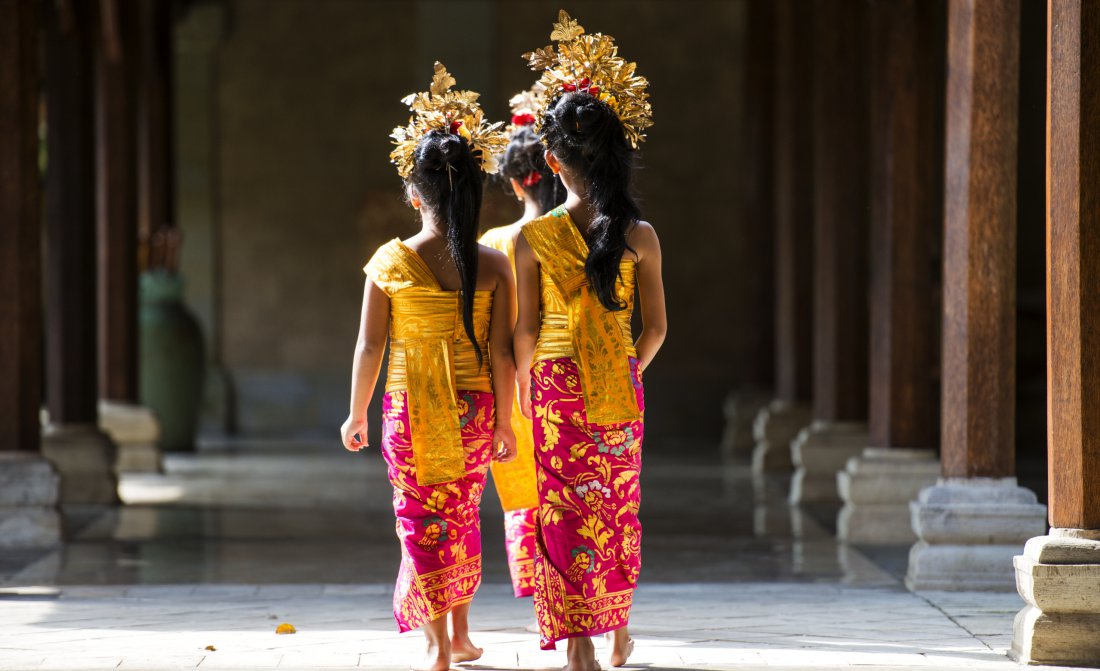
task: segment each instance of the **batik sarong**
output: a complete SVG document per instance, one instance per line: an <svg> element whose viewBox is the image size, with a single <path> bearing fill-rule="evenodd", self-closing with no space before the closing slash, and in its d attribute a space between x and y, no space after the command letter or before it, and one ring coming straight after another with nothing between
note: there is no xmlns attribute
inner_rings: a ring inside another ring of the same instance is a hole
<svg viewBox="0 0 1100 671"><path fill-rule="evenodd" d="M588 424L578 367L572 358L537 361L532 369L534 432L540 502L537 524L534 601L543 649L553 649L559 639L600 634L626 626L640 569L639 481L644 420L644 395L636 359L630 358L630 372L641 420L609 425Z"/></svg>
<svg viewBox="0 0 1100 671"><path fill-rule="evenodd" d="M537 507L508 511L504 513L505 533L505 545L508 565L514 593L517 598L532 596L534 591L534 563Z"/></svg>
<svg viewBox="0 0 1100 671"><path fill-rule="evenodd" d="M494 400L492 392L459 391L457 401L461 438L466 460L466 475L454 481L431 485L417 484L411 438L406 391L385 393L383 404L383 431L382 450L388 466L389 479L394 488L393 499L397 533L402 549L402 559L393 600L394 614L400 632L412 630L436 619L455 607L472 599L481 582L481 541L479 507L488 469L494 424Z"/></svg>

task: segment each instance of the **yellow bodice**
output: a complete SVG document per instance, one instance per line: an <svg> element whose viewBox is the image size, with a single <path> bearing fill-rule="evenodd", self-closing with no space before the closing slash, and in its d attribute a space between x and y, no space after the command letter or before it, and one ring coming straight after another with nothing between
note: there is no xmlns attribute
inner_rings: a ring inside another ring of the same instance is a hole
<svg viewBox="0 0 1100 671"><path fill-rule="evenodd" d="M426 485L452 481L465 475L465 455L461 440L457 401L457 390L492 392L489 364L488 339L493 291L476 291L474 303L474 323L476 339L484 360L479 366L476 352L463 327L460 292L443 290L422 258L400 240L395 239L380 248L364 268L368 276L390 299L390 328L389 363L386 392L407 390L409 420L418 484Z"/></svg>
<svg viewBox="0 0 1100 671"><path fill-rule="evenodd" d="M540 264L540 302L541 322L535 357L536 361L569 356L577 363L588 421L595 424L608 424L636 421L640 416L628 359L636 355L630 328L635 278L635 263L625 258L620 265L620 277L616 283L616 294L627 305L625 310L609 311L603 306L588 282L585 265L589 249L565 207L560 207L524 225L521 231Z"/></svg>
<svg viewBox="0 0 1100 671"><path fill-rule="evenodd" d="M538 507L538 496L534 450L532 421L523 417L518 400L513 403L511 426L516 437L517 455L512 461L504 463L493 461L490 466L495 487L504 510L509 511ZM515 230L511 225L490 229L480 238L480 243L507 255L512 265L513 277L515 269Z"/></svg>

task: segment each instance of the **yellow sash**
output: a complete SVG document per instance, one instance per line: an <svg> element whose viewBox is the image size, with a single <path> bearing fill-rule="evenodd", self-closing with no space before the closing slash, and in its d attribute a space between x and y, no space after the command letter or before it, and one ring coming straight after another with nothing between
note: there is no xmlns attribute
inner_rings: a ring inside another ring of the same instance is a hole
<svg viewBox="0 0 1100 671"><path fill-rule="evenodd" d="M465 459L457 400L453 342L466 337L462 324L459 292L443 291L420 256L397 239L380 248L366 268L368 276L391 297L391 349L403 348L406 371L407 405L417 484L430 485L453 481L466 475Z"/></svg>
<svg viewBox="0 0 1100 671"><path fill-rule="evenodd" d="M605 308L589 285L584 269L589 249L563 206L523 226L522 232L541 264L568 304L569 327L581 381L588 421L595 424L609 424L629 422L640 419L629 361L629 356L621 327L614 313Z"/></svg>

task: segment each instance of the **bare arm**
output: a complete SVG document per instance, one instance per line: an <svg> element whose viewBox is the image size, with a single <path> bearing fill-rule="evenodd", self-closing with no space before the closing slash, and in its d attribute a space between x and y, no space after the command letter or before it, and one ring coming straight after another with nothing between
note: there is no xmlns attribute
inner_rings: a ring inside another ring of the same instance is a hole
<svg viewBox="0 0 1100 671"><path fill-rule="evenodd" d="M515 302L510 264L504 254L495 254L494 272L496 277L495 290L490 324L489 343L497 427L494 438L494 458L501 462L511 461L515 456L515 438L511 428L512 405L515 392L516 369L513 348L513 325L515 321Z"/></svg>
<svg viewBox="0 0 1100 671"><path fill-rule="evenodd" d="M367 446L367 410L377 382L388 335L390 314L390 298L368 278L365 283L359 334L354 354L349 415L341 430L342 440L345 448L350 451L357 451Z"/></svg>
<svg viewBox="0 0 1100 671"><path fill-rule="evenodd" d="M661 266L662 262L660 244L656 233L652 226L645 222L641 222L632 232L631 246L635 249L638 255L637 268L637 282L643 327L636 344L640 370L644 370L652 361L665 340L667 329L664 292Z"/></svg>
<svg viewBox="0 0 1100 671"><path fill-rule="evenodd" d="M521 406L525 417L531 417L530 398L530 375L540 323L539 286L539 272L538 263L533 251L524 237L520 234L515 245L517 292L518 310L514 342Z"/></svg>

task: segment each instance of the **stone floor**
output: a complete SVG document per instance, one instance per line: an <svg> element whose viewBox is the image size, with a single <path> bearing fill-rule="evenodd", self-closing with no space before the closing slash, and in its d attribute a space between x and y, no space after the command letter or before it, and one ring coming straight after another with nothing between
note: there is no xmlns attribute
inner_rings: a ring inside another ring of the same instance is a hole
<svg viewBox="0 0 1100 671"><path fill-rule="evenodd" d="M377 454L346 455L330 445L233 443L209 446L200 454L169 457L164 475L126 476L119 489L127 505L117 509L75 508L65 511L71 542L55 553L6 553L0 559L0 669L252 669L404 668L422 644L417 634L396 635L389 601L399 556L383 464ZM647 455L643 486L644 570L631 621L638 647L629 669L830 669L856 666L868 669L1014 669L1004 654L1019 601L1015 594L911 594L900 583L906 548L850 548L833 540L831 508L788 509L781 482L754 483L746 467ZM527 626L533 619L529 600L512 599L507 581L499 506L490 491L484 503L485 583L475 602L471 621L487 655L468 669L555 668L565 661L561 652L541 652ZM297 634L276 636L274 628L283 621L295 625Z"/></svg>

